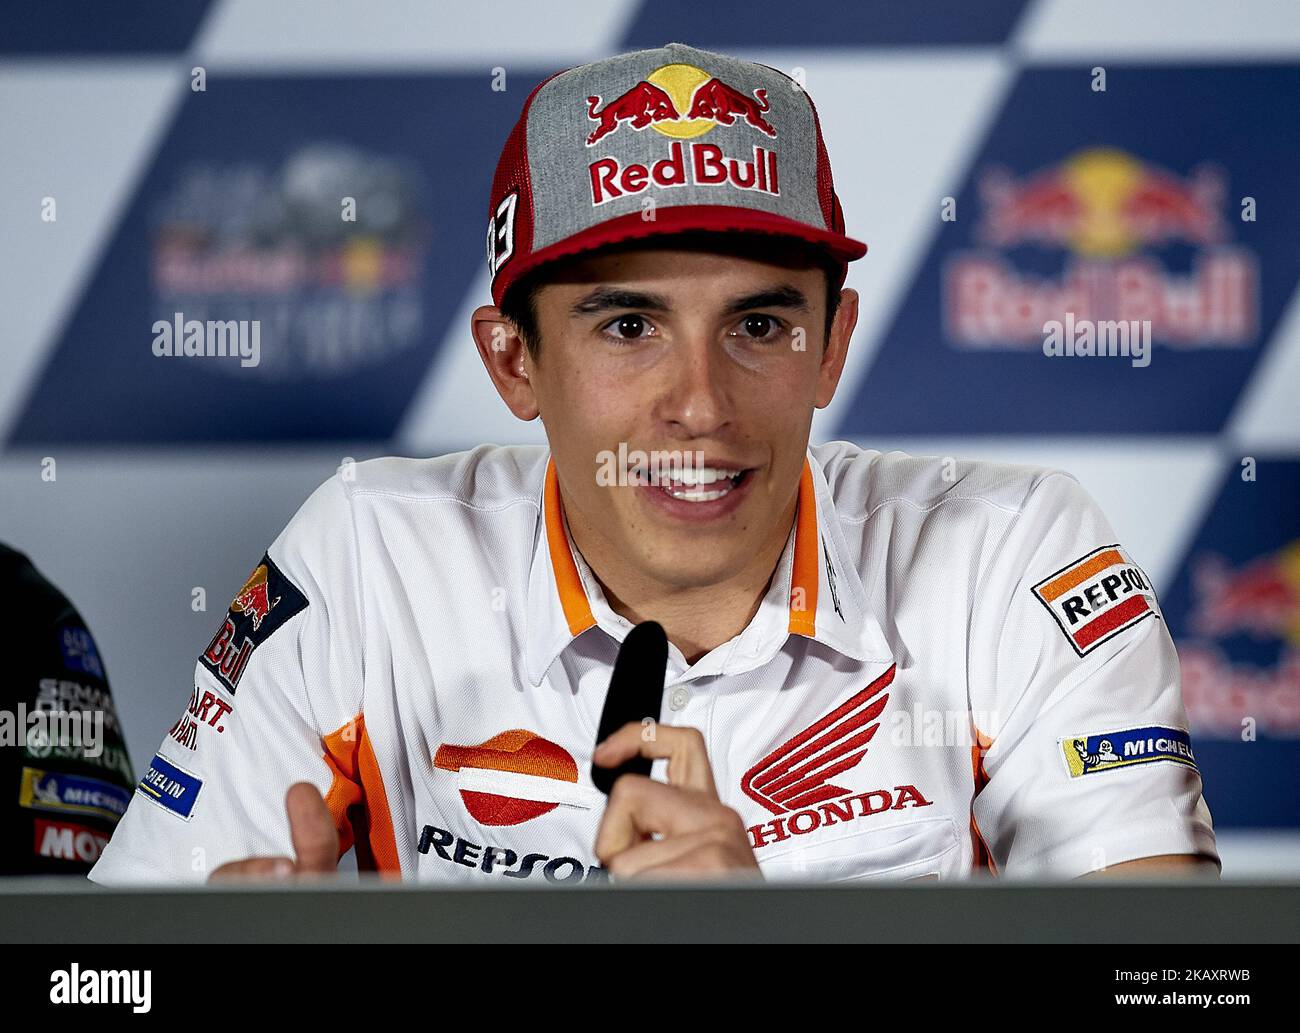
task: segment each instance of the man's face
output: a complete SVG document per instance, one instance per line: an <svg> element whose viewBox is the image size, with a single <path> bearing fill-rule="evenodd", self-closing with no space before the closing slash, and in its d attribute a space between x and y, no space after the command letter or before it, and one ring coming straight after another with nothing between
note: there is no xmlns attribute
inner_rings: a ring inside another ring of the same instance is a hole
<svg viewBox="0 0 1300 1033"><path fill-rule="evenodd" d="M536 308L541 345L537 361L526 360L527 372L553 453L570 526L589 559L621 565L621 575L679 590L716 584L780 547L791 527L814 408L828 404L837 383L856 310L856 296L846 291L830 347L825 342L826 273L816 265L772 264L780 256L764 251L764 260L661 245L590 257L567 268L537 293ZM624 453L635 463L639 451L653 464L631 472L631 482L607 483ZM657 471L659 484L637 484L639 479ZM683 461L691 465L677 477L669 472Z"/></svg>

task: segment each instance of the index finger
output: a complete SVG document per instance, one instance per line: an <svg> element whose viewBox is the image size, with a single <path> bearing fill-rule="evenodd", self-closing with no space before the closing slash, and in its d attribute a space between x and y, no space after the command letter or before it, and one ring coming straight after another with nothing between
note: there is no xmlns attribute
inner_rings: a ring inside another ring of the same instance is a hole
<svg viewBox="0 0 1300 1033"><path fill-rule="evenodd" d="M703 735L697 728L668 726L653 722L647 723L629 722L618 729L599 745L593 755L593 763L601 767L614 767L637 755L653 759L668 759L668 784L700 791L717 800L717 793Z"/></svg>
<svg viewBox="0 0 1300 1033"><path fill-rule="evenodd" d="M286 795L286 808L296 859L297 872L328 873L336 871L339 860L339 837L333 818L320 792L313 783L299 782L291 786Z"/></svg>

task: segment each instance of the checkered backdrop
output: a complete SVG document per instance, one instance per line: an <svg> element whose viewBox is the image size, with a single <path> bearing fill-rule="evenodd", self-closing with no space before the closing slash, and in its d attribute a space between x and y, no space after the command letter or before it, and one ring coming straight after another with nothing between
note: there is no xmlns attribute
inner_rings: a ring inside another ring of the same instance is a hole
<svg viewBox="0 0 1300 1033"><path fill-rule="evenodd" d="M1070 469L1104 506L1125 545L1154 580L1182 659L1186 695L1228 876L1300 868L1300 291L1300 129L1300 8L1291 0L1030 0L754 3L344 0L318 5L242 0L163 0L122 4L10 0L0 35L0 359L0 538L25 551L81 608L100 644L139 768L188 699L192 663L229 595L307 494L347 456L438 454L484 442L542 441L540 426L515 422L495 396L468 335L468 313L489 298L483 248L489 175L529 89L555 69L673 40L760 60L803 80L818 106L850 232L872 248L848 278L863 309L838 398L814 424L815 439L847 438L873 448L1041 463ZM1151 361L1043 355L1041 324L1069 312L1151 322ZM184 317L261 320L261 362L156 358L153 323ZM356 222L339 220L342 195L357 198Z"/></svg>

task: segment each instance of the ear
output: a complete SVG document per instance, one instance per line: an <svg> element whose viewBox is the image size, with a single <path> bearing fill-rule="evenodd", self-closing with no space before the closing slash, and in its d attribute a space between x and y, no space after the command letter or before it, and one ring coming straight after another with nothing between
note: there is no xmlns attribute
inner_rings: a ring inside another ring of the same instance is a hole
<svg viewBox="0 0 1300 1033"><path fill-rule="evenodd" d="M481 306L471 315L471 329L481 358L498 392L512 413L521 420L530 421L540 414L530 376L534 366L523 339L518 335L512 323L505 319L496 306Z"/></svg>
<svg viewBox="0 0 1300 1033"><path fill-rule="evenodd" d="M815 402L816 408L825 408L833 398L843 370L851 337L857 321L859 296L855 289L843 289L840 295L840 300L822 356Z"/></svg>

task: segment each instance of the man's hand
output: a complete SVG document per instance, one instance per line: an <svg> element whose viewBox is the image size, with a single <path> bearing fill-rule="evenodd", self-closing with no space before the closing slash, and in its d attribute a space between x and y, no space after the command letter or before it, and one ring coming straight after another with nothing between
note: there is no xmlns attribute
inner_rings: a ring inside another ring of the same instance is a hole
<svg viewBox="0 0 1300 1033"><path fill-rule="evenodd" d="M296 859L282 856L258 857L225 863L212 872L209 881L215 881L257 878L283 880L336 874L339 857L339 839L333 819L318 789L312 783L300 782L291 786L286 795L285 803Z"/></svg>
<svg viewBox="0 0 1300 1033"><path fill-rule="evenodd" d="M703 737L697 729L654 725L652 739L643 738L643 725L632 722L612 733L594 752L592 761L601 767L615 767L634 756L668 759L668 785L631 773L617 778L596 839L595 854L613 877L621 879L636 877L697 877L722 873L762 877L738 812L723 804L718 797Z"/></svg>

